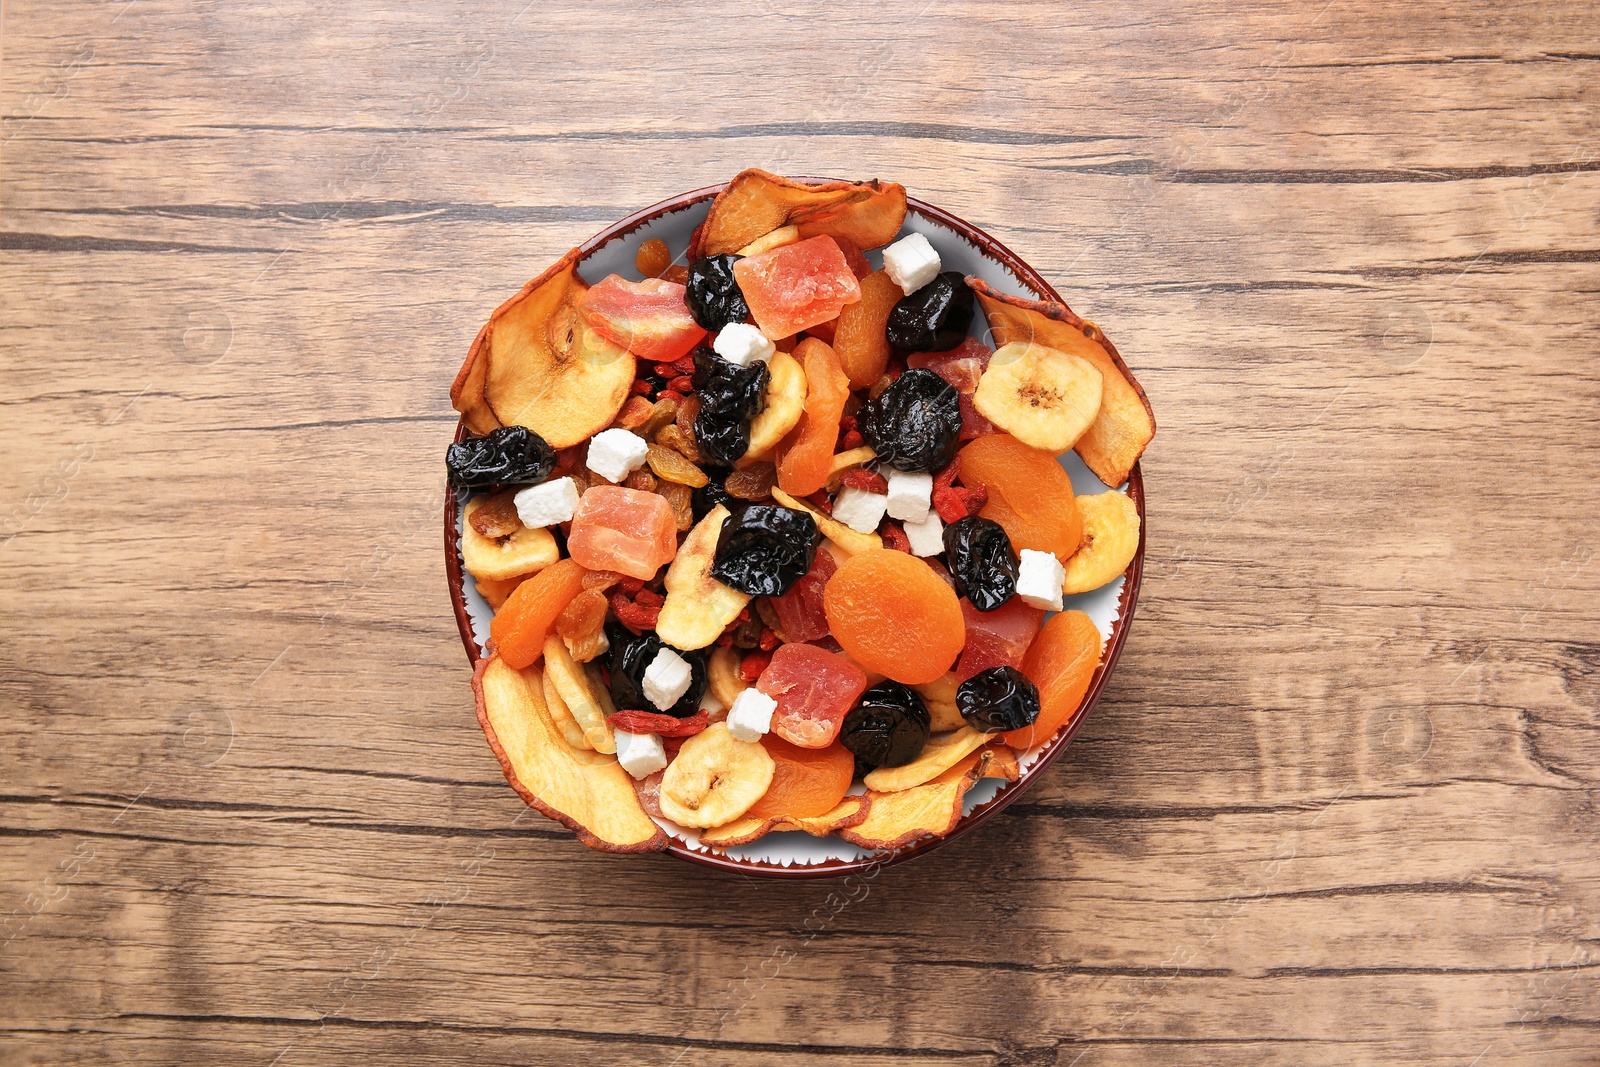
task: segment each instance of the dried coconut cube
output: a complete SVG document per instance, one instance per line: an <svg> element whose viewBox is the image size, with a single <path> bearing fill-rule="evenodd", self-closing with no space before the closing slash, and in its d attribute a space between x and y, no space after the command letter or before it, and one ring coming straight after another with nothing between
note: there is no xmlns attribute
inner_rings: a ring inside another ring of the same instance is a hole
<svg viewBox="0 0 1600 1067"><path fill-rule="evenodd" d="M744 323L732 323L720 330L712 346L715 353L722 359L743 368L756 361L768 362L776 351L774 342L766 337L756 326Z"/></svg>
<svg viewBox="0 0 1600 1067"><path fill-rule="evenodd" d="M904 522L903 527L909 541L913 554L919 557L933 557L944 551L943 538L944 525L937 511L930 510L922 522Z"/></svg>
<svg viewBox="0 0 1600 1067"><path fill-rule="evenodd" d="M739 693L729 711L726 720L729 733L739 741L756 742L770 730L772 717L778 705L774 699L755 688L747 688Z"/></svg>
<svg viewBox="0 0 1600 1067"><path fill-rule="evenodd" d="M690 664L669 647L662 647L646 669L643 680L643 694L658 710L665 711L673 707L689 688L692 680L692 670Z"/></svg>
<svg viewBox="0 0 1600 1067"><path fill-rule="evenodd" d="M668 764L663 743L658 734L635 734L617 729L614 734L618 762L634 779L642 779L655 772L665 769Z"/></svg>
<svg viewBox="0 0 1600 1067"><path fill-rule="evenodd" d="M519 490L512 498L522 524L530 528L547 527L570 521L578 505L580 496L576 483L570 478L563 477Z"/></svg>
<svg viewBox="0 0 1600 1067"><path fill-rule="evenodd" d="M861 533L875 532L885 513L888 499L885 495L852 486L845 486L834 500L832 518Z"/></svg>
<svg viewBox="0 0 1600 1067"><path fill-rule="evenodd" d="M644 465L648 454L648 443L641 437L625 429L611 428L596 434L589 442L586 464L589 470L614 483L621 483L628 474Z"/></svg>
<svg viewBox="0 0 1600 1067"><path fill-rule="evenodd" d="M925 236L919 233L912 233L885 248L883 254L884 267L891 280L909 295L931 282L939 274L942 265L939 255Z"/></svg>
<svg viewBox="0 0 1600 1067"><path fill-rule="evenodd" d="M907 522L921 522L928 516L931 506L932 475L928 473L905 472L885 465L881 472L887 477L887 512L890 517Z"/></svg>
<svg viewBox="0 0 1600 1067"><path fill-rule="evenodd" d="M1026 603L1036 608L1049 611L1060 611L1063 607L1063 586L1065 578L1065 568L1053 553L1023 548L1020 552L1016 594Z"/></svg>

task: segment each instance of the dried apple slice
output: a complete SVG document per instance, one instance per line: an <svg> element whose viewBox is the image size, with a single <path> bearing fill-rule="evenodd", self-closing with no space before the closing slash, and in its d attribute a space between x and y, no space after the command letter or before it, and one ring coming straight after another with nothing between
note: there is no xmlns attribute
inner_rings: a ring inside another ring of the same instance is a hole
<svg viewBox="0 0 1600 1067"><path fill-rule="evenodd" d="M703 831L700 836L700 843L721 848L728 848L753 842L769 833L778 831L799 830L818 837L826 836L840 829L858 825L865 820L870 809L870 799L865 795L846 796L836 807L821 815L809 817L769 817L745 816L721 826Z"/></svg>
<svg viewBox="0 0 1600 1067"><path fill-rule="evenodd" d="M567 743L553 724L543 701L540 673L535 667L518 672L493 655L480 663L473 680L478 719L511 787L531 806L573 830L584 844L599 851L622 852L658 851L666 847L667 837L643 810L631 779L612 756L577 749Z"/></svg>
<svg viewBox="0 0 1600 1067"><path fill-rule="evenodd" d="M555 449L576 445L610 424L626 399L635 371L635 359L624 349L585 326L575 304L588 288L576 271L577 250L573 250L496 310L476 338L451 390L452 403L473 432L482 434L504 425L524 425L538 433Z"/></svg>
<svg viewBox="0 0 1600 1067"><path fill-rule="evenodd" d="M983 778L996 778L1015 783L1020 777L1021 769L1016 751L1007 745L996 743L985 748L980 752L984 759L981 764L981 773Z"/></svg>
<svg viewBox="0 0 1600 1067"><path fill-rule="evenodd" d="M990 738L969 726L964 726L950 734L930 739L917 759L900 766L882 767L868 773L863 780L869 791L880 793L898 792L919 786L935 778L986 744Z"/></svg>
<svg viewBox="0 0 1600 1067"><path fill-rule="evenodd" d="M666 595L658 616L656 631L661 640L681 651L697 650L712 644L737 617L750 601L750 595L731 588L710 575L723 523L730 511L720 503L703 517L685 539L668 569L664 580Z"/></svg>
<svg viewBox="0 0 1600 1067"><path fill-rule="evenodd" d="M1002 294L978 278L966 278L983 308L997 347L1015 341L1030 341L1089 360L1101 371L1103 382L1101 406L1096 417L1073 448L1099 479L1114 488L1122 484L1157 430L1153 412L1144 391L1114 347L1097 328L1060 303L1030 300Z"/></svg>
<svg viewBox="0 0 1600 1067"><path fill-rule="evenodd" d="M878 248L892 240L902 225L906 209L905 189L900 184L879 182L836 182L808 185L753 168L740 173L718 194L691 242L690 259L738 251L788 224L797 225L802 239L822 234L847 237L862 249Z"/></svg>
<svg viewBox="0 0 1600 1067"><path fill-rule="evenodd" d="M913 788L893 793L868 792L870 804L866 818L858 825L835 831L840 838L865 848L876 850L898 849L925 838L942 837L953 830L961 818L963 797L980 778L985 761L982 753L972 753L931 781Z"/></svg>

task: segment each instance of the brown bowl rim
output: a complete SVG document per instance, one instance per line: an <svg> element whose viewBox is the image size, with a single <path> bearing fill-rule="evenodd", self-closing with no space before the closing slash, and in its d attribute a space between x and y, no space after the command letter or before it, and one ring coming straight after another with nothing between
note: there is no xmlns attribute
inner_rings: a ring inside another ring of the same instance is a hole
<svg viewBox="0 0 1600 1067"><path fill-rule="evenodd" d="M789 879L831 877L893 865L930 852L965 834L1012 803L1066 749L1099 700L1121 654L1132 624L1141 583L1145 551L1145 503L1141 468L1136 462L1127 479L1127 491L1141 518L1139 547L1124 576L1125 580L1107 648L1080 709L1056 739L1016 781L1005 783L994 797L960 819L948 834L920 840L904 847L858 859L829 859L814 864L787 866L760 860L742 860L694 850L670 837L665 851L689 862L717 870ZM1007 270L1041 299L1067 303L1036 271L997 239L958 216L908 195L908 210L954 230ZM444 536L447 580L460 636L470 664L476 669L480 659L464 596L464 580L458 552L456 492L445 489ZM661 217L688 208L721 192L728 183L719 183L680 194L630 214L578 246L578 264L601 247ZM823 183L839 179L799 177L795 181ZM464 423L458 423L454 441L467 436ZM1114 344L1102 335L1101 342L1116 356Z"/></svg>

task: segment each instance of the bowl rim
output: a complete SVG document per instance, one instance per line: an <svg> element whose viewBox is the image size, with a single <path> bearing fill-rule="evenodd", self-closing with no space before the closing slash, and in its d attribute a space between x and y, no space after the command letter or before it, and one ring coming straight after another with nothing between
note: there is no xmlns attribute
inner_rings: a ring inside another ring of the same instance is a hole
<svg viewBox="0 0 1600 1067"><path fill-rule="evenodd" d="M1104 654L1078 713L1015 782L1005 782L995 796L961 817L949 833L856 859L831 858L809 864L788 866L764 860L735 858L690 848L669 835L665 852L697 865L728 872L793 880L842 876L856 871L877 870L924 855L961 836L1013 803L1066 749L1099 700L1117 664L1131 628L1142 580L1147 525L1141 467L1136 461L1125 484L1140 517L1139 543L1118 598L1118 610ZM997 239L958 216L908 194L907 209L961 235L1040 298L1066 305L1065 301L1041 275ZM481 659L464 596L464 577L457 544L458 509L456 492L447 487L444 496L444 540L447 580L459 633L470 664L475 670ZM576 247L578 265L600 248L660 218L713 198L730 184L723 182L684 192L631 213ZM793 176L794 181L826 184L840 179ZM1102 334L1098 340L1116 357L1121 359L1112 342ZM465 424L458 420L454 441L467 437Z"/></svg>

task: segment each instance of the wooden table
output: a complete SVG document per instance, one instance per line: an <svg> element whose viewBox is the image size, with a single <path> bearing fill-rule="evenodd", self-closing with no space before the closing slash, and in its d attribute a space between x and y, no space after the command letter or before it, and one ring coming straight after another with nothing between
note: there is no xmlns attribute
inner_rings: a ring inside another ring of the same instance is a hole
<svg viewBox="0 0 1600 1067"><path fill-rule="evenodd" d="M412 4L20 2L5 11L0 97L0 502L3 506L0 1062L11 1063L858 1064L1594 1064L1600 1041L1600 565L1596 565L1600 15L1587 3L1003 3ZM1111 334L1149 389L1162 429L1145 459L1150 544L1143 597L1121 668L1077 743L1017 805L953 846L850 889L719 876L665 856L625 859L590 853L511 794L479 733L444 585L439 530L448 382L487 311L567 248L632 209L746 167L891 179L991 230Z"/></svg>

